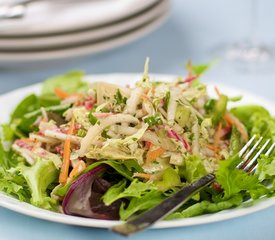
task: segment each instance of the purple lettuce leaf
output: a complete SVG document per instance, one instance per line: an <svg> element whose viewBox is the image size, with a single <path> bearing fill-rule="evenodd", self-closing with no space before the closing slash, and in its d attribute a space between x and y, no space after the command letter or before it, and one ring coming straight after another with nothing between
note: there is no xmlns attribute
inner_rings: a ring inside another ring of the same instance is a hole
<svg viewBox="0 0 275 240"><path fill-rule="evenodd" d="M101 165L80 176L77 180L72 183L65 196L63 201L62 206L64 213L68 215L81 216L89 218L101 219L110 220L115 220L119 219L119 208L121 204L121 201L117 201L110 205L111 206L106 206L101 199L101 198L111 185L109 182L102 178L103 173L105 172L107 168Z"/></svg>

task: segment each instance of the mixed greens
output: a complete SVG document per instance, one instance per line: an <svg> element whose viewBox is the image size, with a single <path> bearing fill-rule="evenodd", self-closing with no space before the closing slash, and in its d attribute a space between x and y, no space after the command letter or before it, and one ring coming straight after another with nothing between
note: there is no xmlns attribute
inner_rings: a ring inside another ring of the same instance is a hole
<svg viewBox="0 0 275 240"><path fill-rule="evenodd" d="M209 65L193 66L190 62L187 66L188 76L176 78L174 82L164 82L150 81L147 61L143 75L133 88L101 82L86 83L82 72L72 72L46 80L43 84L40 95L32 94L24 98L12 113L10 123L1 125L0 164L0 190L22 201L30 203L38 207L71 215L102 219L118 219L125 220L151 208L176 192L182 187L210 172L215 172L218 181L205 188L182 206L179 210L169 215L167 219L185 218L239 206L246 200L273 196L275 188L275 156L260 156L258 169L254 175L235 169L240 160L236 154L253 134L275 140L275 121L264 107L252 105L227 109L228 102L241 100L239 97L226 96L216 88L217 97L213 98L208 95L206 86L199 79Z"/></svg>

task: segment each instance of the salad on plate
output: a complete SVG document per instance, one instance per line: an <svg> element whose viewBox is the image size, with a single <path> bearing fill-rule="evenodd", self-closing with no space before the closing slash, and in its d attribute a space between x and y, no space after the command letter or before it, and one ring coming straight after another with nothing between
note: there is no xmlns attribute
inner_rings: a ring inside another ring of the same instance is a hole
<svg viewBox="0 0 275 240"><path fill-rule="evenodd" d="M208 69L209 65L197 65L187 64L187 76L175 78L173 82L152 81L148 73L148 61L146 61L144 72L140 80L133 86L123 86L102 82L86 82L83 72L76 71L48 79L43 83L40 95L32 94L24 98L12 112L9 123L1 124L0 165L0 191L40 208L71 215L97 219L118 220L126 220L155 206L184 186L208 173L215 172L217 178L215 183L205 188L168 216L166 220L190 217L211 213L240 206L248 200L251 205L256 199L273 196L275 188L275 158L273 153L268 157L264 156L259 157L256 173L252 175L235 168L240 159L234 157L252 135L262 136L275 142L275 120L264 107L257 105L246 105L228 109L228 103L242 100L240 96L226 96L216 87L216 97L211 97L208 93L206 85L200 81L201 75Z"/></svg>

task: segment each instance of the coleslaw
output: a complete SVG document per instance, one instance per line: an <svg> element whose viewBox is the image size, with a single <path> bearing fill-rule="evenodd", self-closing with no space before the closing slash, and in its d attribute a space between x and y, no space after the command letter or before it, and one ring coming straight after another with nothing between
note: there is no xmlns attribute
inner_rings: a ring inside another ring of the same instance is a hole
<svg viewBox="0 0 275 240"><path fill-rule="evenodd" d="M117 219L126 220L155 206L187 184L208 173L215 172L218 180L193 197L178 210L167 217L167 219L185 218L219 211L242 205L245 200L273 196L275 187L273 183L275 172L274 154L259 157L257 172L253 175L234 168L240 160L236 154L253 134L275 140L275 120L263 106L249 105L227 109L228 101L240 101L242 97L226 96L216 87L216 98L209 97L205 84L200 81L201 76L210 66L187 64L187 77L177 77L173 82L151 81L148 71L149 63L147 59L140 81L133 87L117 85L103 82L91 83L85 82L83 73L76 71L48 79L43 84L40 96L32 94L23 99L12 113L10 122L1 126L0 164L0 190L14 197L38 207L71 215L101 219Z"/></svg>

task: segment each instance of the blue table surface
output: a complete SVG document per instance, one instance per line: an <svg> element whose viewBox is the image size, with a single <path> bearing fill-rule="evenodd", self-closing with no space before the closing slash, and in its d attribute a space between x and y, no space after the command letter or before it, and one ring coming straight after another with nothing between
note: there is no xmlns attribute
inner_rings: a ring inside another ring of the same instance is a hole
<svg viewBox="0 0 275 240"><path fill-rule="evenodd" d="M195 0L173 0L170 17L163 26L143 38L119 48L100 54L74 59L49 62L42 64L29 64L23 67L17 68L11 65L9 69L0 67L0 80L1 84L0 93L4 93L22 86L33 84L53 75L65 72L71 69L83 69L89 74L120 72L142 72L145 57L149 56L151 60L150 71L157 73L164 73L180 75L185 73L184 64L190 58L196 63L206 62L220 55L220 47L245 38L249 32L250 20L250 0L239 1L235 0L228 1L209 0L205 1ZM275 206L247 216L230 220L197 226L158 230L150 230L129 238L132 239L145 239L194 240L209 239L213 240L224 239L248 239L252 240L261 239L270 240L275 238ZM30 240L47 239L82 239L125 239L106 230L71 226L36 219L13 212L0 207L0 240L26 239ZM217 65L206 74L207 79L215 82L222 83L247 90L275 101L274 89L275 65L273 60L271 64L251 67L244 65L221 61L221 63ZM259 1L258 10L257 39L273 47L275 40L273 28L275 19L274 13L275 2L271 0Z"/></svg>

